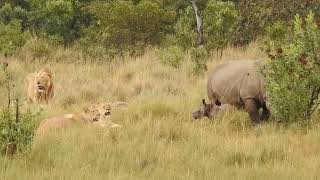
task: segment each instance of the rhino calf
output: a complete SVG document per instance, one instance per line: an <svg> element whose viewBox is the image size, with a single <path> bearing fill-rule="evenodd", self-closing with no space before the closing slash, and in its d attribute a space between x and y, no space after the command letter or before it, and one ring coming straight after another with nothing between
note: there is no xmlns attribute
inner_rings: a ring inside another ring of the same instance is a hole
<svg viewBox="0 0 320 180"><path fill-rule="evenodd" d="M205 101L205 99L202 99L202 107L201 105L200 109L193 111L193 118L195 119L199 119L203 117L207 117L209 118L218 116L223 114L226 113L227 110L230 109L230 105L226 104L223 104L219 106L214 105L210 103L208 105Z"/></svg>
<svg viewBox="0 0 320 180"><path fill-rule="evenodd" d="M217 108L216 106L220 106L222 104L228 104L234 106L239 109L244 109L248 112L250 117L254 122L258 123L269 118L270 112L266 106L266 102L265 101L266 97L265 84L265 79L259 70L260 66L262 65L262 61L242 60L237 61L230 61L216 66L209 76L207 84L207 90L208 96L210 100L210 104L207 104L203 101L204 116L211 117L214 115ZM259 110L261 107L263 111L260 117Z"/></svg>

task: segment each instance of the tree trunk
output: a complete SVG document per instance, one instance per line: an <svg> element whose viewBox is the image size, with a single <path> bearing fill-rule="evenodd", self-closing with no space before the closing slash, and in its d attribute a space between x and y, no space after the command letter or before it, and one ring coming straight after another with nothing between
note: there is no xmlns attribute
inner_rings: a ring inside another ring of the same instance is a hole
<svg viewBox="0 0 320 180"><path fill-rule="evenodd" d="M200 13L197 6L195 1L197 0L190 0L191 3L195 13L197 25L197 41L196 43L197 47L201 46L203 43L203 25L202 20L200 16Z"/></svg>

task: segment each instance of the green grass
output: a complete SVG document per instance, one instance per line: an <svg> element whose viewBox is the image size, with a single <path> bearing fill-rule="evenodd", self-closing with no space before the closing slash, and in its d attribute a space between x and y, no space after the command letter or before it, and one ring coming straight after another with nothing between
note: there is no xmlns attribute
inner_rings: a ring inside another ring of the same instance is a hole
<svg viewBox="0 0 320 180"><path fill-rule="evenodd" d="M312 127L284 127L278 124L270 123L256 126L252 125L247 114L233 109L223 116L214 120L192 121L191 111L199 106L203 97L207 98L206 91L206 76L200 77L192 75L192 67L188 58L184 62L182 67L177 70L161 65L158 58L150 51L140 58L134 59L127 57L120 63L99 63L74 64L58 62L47 65L34 62L29 63L13 57L8 69L12 73L15 84L15 96L25 97L25 88L24 79L27 73L36 71L44 66L49 66L54 75L55 95L53 102L46 106L40 106L43 110L42 119L64 113L73 113L81 111L81 107L94 102L103 101L127 101L130 106L126 109L114 109L112 121L122 125L122 128L110 130L87 127L68 129L63 133L50 136L45 143L28 150L24 153L8 158L0 156L0 179L42 179L140 179L245 179L320 179L320 155L320 127L316 121ZM249 59L262 57L257 47L253 46L247 50L229 49L225 51L225 59ZM39 109L37 105L29 105L25 103L21 109ZM64 62L73 62L72 56L56 55L58 57L67 58ZM209 64L210 70L217 62L213 56ZM0 94L1 99L5 98L5 94L1 89ZM1 101L1 106L5 105L6 101ZM58 53L64 53L60 49Z"/></svg>

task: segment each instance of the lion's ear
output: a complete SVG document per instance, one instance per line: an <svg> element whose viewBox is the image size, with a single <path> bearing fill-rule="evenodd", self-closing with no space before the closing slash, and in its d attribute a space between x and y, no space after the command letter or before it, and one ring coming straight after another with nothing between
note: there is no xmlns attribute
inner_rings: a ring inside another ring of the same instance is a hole
<svg viewBox="0 0 320 180"><path fill-rule="evenodd" d="M44 67L46 68L41 69L40 72L46 72L49 77L52 78L52 72L48 69L50 68Z"/></svg>
<svg viewBox="0 0 320 180"><path fill-rule="evenodd" d="M51 71L46 71L48 75L50 78L51 79L52 79L52 75Z"/></svg>
<svg viewBox="0 0 320 180"><path fill-rule="evenodd" d="M205 99L202 99L202 104L205 105L206 105Z"/></svg>
<svg viewBox="0 0 320 180"><path fill-rule="evenodd" d="M87 113L91 110L87 107L84 107L83 110L86 114Z"/></svg>

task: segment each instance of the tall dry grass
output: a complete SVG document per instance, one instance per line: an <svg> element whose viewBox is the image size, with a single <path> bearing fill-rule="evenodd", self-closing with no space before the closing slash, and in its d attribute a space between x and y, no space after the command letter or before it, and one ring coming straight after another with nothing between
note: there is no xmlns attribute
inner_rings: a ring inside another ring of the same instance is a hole
<svg viewBox="0 0 320 180"><path fill-rule="evenodd" d="M226 115L214 120L204 119L200 121L193 121L191 115L192 110L200 105L200 100L206 96L206 76L193 76L192 71L192 65L187 57L181 69L174 69L161 65L151 49L144 56L135 59L128 57L113 62L83 63L70 64L77 56L66 56L62 54L71 52L59 50L55 57L63 57L59 63L38 63L33 60L14 58L10 59L9 70L15 83L15 96L25 97L25 89L24 78L28 73L36 71L44 66L48 66L54 74L55 96L52 103L46 106L41 106L43 118L60 114L80 111L81 107L93 102L106 100L111 101L115 100L127 101L129 105L128 109L117 109L113 111L112 121L123 125L122 129L111 130L88 128L70 129L64 133L48 139L45 143L13 158L0 157L0 179L142 179L284 179L319 179L320 157L318 153L320 149L320 129L317 123L311 128L287 127L270 123L259 126L253 126L246 113L231 109ZM253 45L246 50L226 49L223 60L251 59L264 58L257 46ZM213 55L209 63L210 70L219 62ZM24 108L39 109L37 105L24 104ZM4 99L5 93L0 90L0 98ZM1 107L6 102L1 101Z"/></svg>

